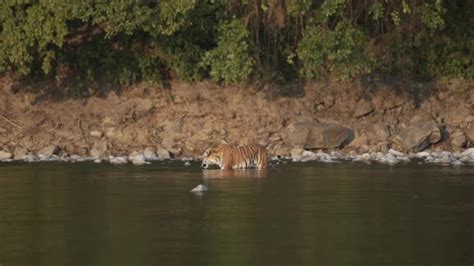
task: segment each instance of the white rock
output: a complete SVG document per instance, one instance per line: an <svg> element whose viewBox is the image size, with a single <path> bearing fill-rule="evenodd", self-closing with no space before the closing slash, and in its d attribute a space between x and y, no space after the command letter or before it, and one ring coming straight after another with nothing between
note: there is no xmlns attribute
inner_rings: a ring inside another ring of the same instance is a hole
<svg viewBox="0 0 474 266"><path fill-rule="evenodd" d="M13 155L9 152L5 151L0 151L0 160L6 160L11 158L12 156Z"/></svg>
<svg viewBox="0 0 474 266"><path fill-rule="evenodd" d="M405 153L404 155L403 153L393 149L389 149L388 153L389 153L396 157L405 157Z"/></svg>
<svg viewBox="0 0 474 266"><path fill-rule="evenodd" d="M474 147L470 147L472 148L469 148L465 150L460 154L463 156L469 156L474 158Z"/></svg>
<svg viewBox="0 0 474 266"><path fill-rule="evenodd" d="M76 161L80 160L81 158L81 156L77 155L71 155L70 158L71 160Z"/></svg>
<svg viewBox="0 0 474 266"><path fill-rule="evenodd" d="M146 163L145 158L142 154L143 158L139 156L136 156L132 161L133 164L138 166L141 165L145 164Z"/></svg>
<svg viewBox="0 0 474 266"><path fill-rule="evenodd" d="M428 152L424 151L423 151L421 152L416 153L416 157L419 158L426 158L432 155Z"/></svg>
<svg viewBox="0 0 474 266"><path fill-rule="evenodd" d="M185 162L184 165L186 167L188 167L192 165L188 162Z"/></svg>
<svg viewBox="0 0 474 266"><path fill-rule="evenodd" d="M201 184L199 184L199 185L192 189L191 192L196 193L200 193L207 192L209 190L205 185Z"/></svg>
<svg viewBox="0 0 474 266"><path fill-rule="evenodd" d="M116 157L110 156L109 158L109 162L113 164L124 164L128 162L127 158L125 157Z"/></svg>
<svg viewBox="0 0 474 266"><path fill-rule="evenodd" d="M101 163L102 162L101 159L96 159L92 162L97 163Z"/></svg>
<svg viewBox="0 0 474 266"><path fill-rule="evenodd" d="M144 155L146 160L150 161L157 160L158 158L153 148L148 147L144 149L143 155Z"/></svg>

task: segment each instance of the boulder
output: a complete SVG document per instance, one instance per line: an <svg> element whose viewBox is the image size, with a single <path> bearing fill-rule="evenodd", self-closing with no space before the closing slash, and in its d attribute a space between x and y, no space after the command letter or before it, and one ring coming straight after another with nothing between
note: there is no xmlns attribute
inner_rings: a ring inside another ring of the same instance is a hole
<svg viewBox="0 0 474 266"><path fill-rule="evenodd" d="M0 160L7 160L11 158L12 156L12 154L10 152L6 151L4 151L0 150Z"/></svg>
<svg viewBox="0 0 474 266"><path fill-rule="evenodd" d="M160 147L157 151L158 158L161 160L170 159L171 157L169 151L165 149L161 148Z"/></svg>
<svg viewBox="0 0 474 266"><path fill-rule="evenodd" d="M432 144L439 142L441 139L441 132L439 128L435 123L430 121L426 122L421 121L413 123L410 127L403 129L397 136L398 141L404 148L408 150L412 150L416 152L424 150Z"/></svg>
<svg viewBox="0 0 474 266"><path fill-rule="evenodd" d="M61 148L57 145L51 145L44 148L39 151L38 150L38 154L40 154L46 156L50 156L57 155L59 153L60 149Z"/></svg>
<svg viewBox="0 0 474 266"><path fill-rule="evenodd" d="M15 150L14 156L14 160L24 160L26 158L28 151L26 148L21 147L17 147Z"/></svg>
<svg viewBox="0 0 474 266"><path fill-rule="evenodd" d="M341 148L350 143L354 138L354 132L352 129L331 123L324 123L312 121L304 122L294 123L283 129L281 134L284 143L293 147L312 149L326 149Z"/></svg>
<svg viewBox="0 0 474 266"><path fill-rule="evenodd" d="M356 104L354 110L354 116L358 118L369 114L374 111L374 108L372 102L368 100L364 99L360 99Z"/></svg>

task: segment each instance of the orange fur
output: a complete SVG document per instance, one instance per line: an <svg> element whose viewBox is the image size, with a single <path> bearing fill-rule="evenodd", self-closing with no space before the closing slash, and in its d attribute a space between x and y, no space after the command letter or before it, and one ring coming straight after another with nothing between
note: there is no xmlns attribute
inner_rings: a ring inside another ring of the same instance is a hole
<svg viewBox="0 0 474 266"><path fill-rule="evenodd" d="M255 168L262 169L267 168L268 164L268 154L266 150L263 146L256 144L251 144L241 147L235 148L228 145L218 145L217 147L207 150L204 155L203 160L202 167L205 168L209 167L211 165L218 165L222 169L238 169Z"/></svg>

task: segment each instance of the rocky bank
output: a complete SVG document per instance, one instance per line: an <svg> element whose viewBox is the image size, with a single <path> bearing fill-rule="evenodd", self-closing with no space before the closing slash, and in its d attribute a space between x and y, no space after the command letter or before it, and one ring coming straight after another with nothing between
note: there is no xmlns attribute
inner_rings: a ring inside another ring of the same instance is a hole
<svg viewBox="0 0 474 266"><path fill-rule="evenodd" d="M340 159L389 162L395 160L399 162L415 157L434 162L440 158L449 157L451 162L470 163L470 147L474 147L474 82L454 80L435 83L420 83L371 79L348 83L323 82L304 85L295 84L277 88L265 87L221 87L209 82L192 83L173 82L169 89L143 84L82 98L66 97L47 86L22 85L4 77L0 82L0 160L25 160L29 161L53 159L76 160L89 159L97 161L106 160L116 163L132 162L138 165L144 164L151 160L173 158L198 158L208 146L224 141L230 144L243 145L254 142L265 145L272 156L291 157L295 160L315 160L328 161Z"/></svg>

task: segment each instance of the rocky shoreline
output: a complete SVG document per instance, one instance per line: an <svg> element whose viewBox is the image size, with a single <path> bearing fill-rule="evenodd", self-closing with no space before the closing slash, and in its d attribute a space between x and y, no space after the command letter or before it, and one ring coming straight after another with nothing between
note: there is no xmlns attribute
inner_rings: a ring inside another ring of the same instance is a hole
<svg viewBox="0 0 474 266"><path fill-rule="evenodd" d="M456 80L431 84L390 82L379 80L341 84L328 82L309 84L302 88L297 86L283 88L220 87L207 81L194 84L173 82L171 90L145 84L138 84L118 92L114 91L78 99L64 96L57 91L27 86L3 77L0 82L0 161L94 161L98 162L146 164L151 161L172 159L185 160L198 160L207 147L224 142L236 146L258 143L266 147L272 157L290 159L294 161L318 161L322 162L353 161L374 162L394 164L415 160L423 162L456 165L473 163L474 135L474 82Z"/></svg>
<svg viewBox="0 0 474 266"><path fill-rule="evenodd" d="M339 151L333 151L328 153L320 151L316 152L305 150L301 148L294 148L289 156L282 156L278 155L271 158L271 165L274 165L283 160L295 162L312 162L331 163L350 162L377 163L391 165L416 161L420 164L435 164L455 166L474 164L474 148L469 148L461 152L455 152L453 153L448 151L434 152L427 150L420 152L406 154L390 148L387 153L377 152L370 152L358 154L353 151L346 153L342 153ZM165 151L160 151L157 153L151 149L147 149L141 152L135 151L128 155L121 156L95 157L85 157L78 155L71 155L60 151L59 147L55 146L50 146L36 154L31 152L14 155L5 151L0 151L0 163L15 162L37 163L40 162L83 162L92 161L96 163L125 164L132 164L138 166L150 164L157 161L164 161L171 160L184 161L184 167L190 166L189 161L197 161L201 159L200 156L194 157L171 158L169 152Z"/></svg>

